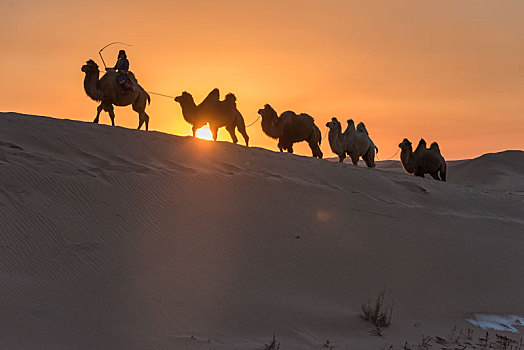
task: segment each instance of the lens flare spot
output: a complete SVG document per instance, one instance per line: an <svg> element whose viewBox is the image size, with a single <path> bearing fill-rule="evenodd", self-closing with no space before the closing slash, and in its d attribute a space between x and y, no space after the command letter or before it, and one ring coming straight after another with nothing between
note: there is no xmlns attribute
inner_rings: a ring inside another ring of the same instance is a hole
<svg viewBox="0 0 524 350"><path fill-rule="evenodd" d="M316 216L319 221L325 222L329 220L330 218L330 214L326 211L325 211L319 210L321 211L317 211Z"/></svg>

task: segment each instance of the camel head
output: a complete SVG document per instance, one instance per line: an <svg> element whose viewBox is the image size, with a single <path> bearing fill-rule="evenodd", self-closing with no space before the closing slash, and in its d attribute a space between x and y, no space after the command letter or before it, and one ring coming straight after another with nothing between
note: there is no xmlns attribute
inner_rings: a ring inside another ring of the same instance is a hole
<svg viewBox="0 0 524 350"><path fill-rule="evenodd" d="M181 95L174 98L175 101L181 104L183 104L188 102L195 103L191 94L185 91L181 93Z"/></svg>
<svg viewBox="0 0 524 350"><path fill-rule="evenodd" d="M258 114L261 115L263 120L265 119L267 120L271 119L272 123L273 121L274 123L276 118L277 120L278 116L275 110L268 104L266 104L263 109L259 109Z"/></svg>
<svg viewBox="0 0 524 350"><path fill-rule="evenodd" d="M333 117L331 121L325 124L330 130L336 131L340 131L341 129L341 125L337 118Z"/></svg>
<svg viewBox="0 0 524 350"><path fill-rule="evenodd" d="M99 73L99 68L97 64L91 59L87 61L86 60L86 64L82 66L81 70L85 73Z"/></svg>
<svg viewBox="0 0 524 350"><path fill-rule="evenodd" d="M412 144L406 137L399 145L399 149L400 147L402 151L411 151L412 149Z"/></svg>
<svg viewBox="0 0 524 350"><path fill-rule="evenodd" d="M269 136L273 138L280 138L280 132L278 126L279 118L276 111L268 104L266 104L263 109L258 109L258 113L262 118L261 122L262 130Z"/></svg>

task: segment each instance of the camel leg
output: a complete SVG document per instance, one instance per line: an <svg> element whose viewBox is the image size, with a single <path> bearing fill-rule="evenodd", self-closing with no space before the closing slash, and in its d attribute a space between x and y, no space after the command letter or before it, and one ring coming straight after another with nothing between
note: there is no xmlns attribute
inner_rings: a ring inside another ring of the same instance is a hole
<svg viewBox="0 0 524 350"><path fill-rule="evenodd" d="M249 137L246 131L245 123L243 118L240 113L238 113L236 121L236 126L238 130L243 137L247 147L249 147Z"/></svg>
<svg viewBox="0 0 524 350"><path fill-rule="evenodd" d="M359 157L358 155L354 156L356 155L350 155L353 165L357 165L358 163Z"/></svg>
<svg viewBox="0 0 524 350"><path fill-rule="evenodd" d="M346 159L346 154L344 153L341 155L339 155L339 162L344 162L345 157Z"/></svg>
<svg viewBox="0 0 524 350"><path fill-rule="evenodd" d="M218 132L218 127L212 126L210 126L210 129L212 133L213 139L215 141L217 140Z"/></svg>
<svg viewBox="0 0 524 350"><path fill-rule="evenodd" d="M149 116L144 112L140 112L139 115L139 124L137 130L141 130L140 129L145 122L145 128L146 132L148 130Z"/></svg>
<svg viewBox="0 0 524 350"><path fill-rule="evenodd" d="M139 117L139 124L137 129L140 129L145 122L145 129L148 130L149 117L145 111L145 101L142 103L138 100L133 103L132 107L134 111L138 113Z"/></svg>
<svg viewBox="0 0 524 350"><path fill-rule="evenodd" d="M139 97L139 98L134 101L132 105L133 110L138 113L139 117L139 124L137 129L139 130L145 122L145 129L148 130L148 126L149 118L145 111L146 104L146 100Z"/></svg>
<svg viewBox="0 0 524 350"><path fill-rule="evenodd" d="M375 167L374 156L374 149L370 148L363 157L362 157L365 162L367 166L372 168Z"/></svg>
<svg viewBox="0 0 524 350"><path fill-rule="evenodd" d="M244 140L247 147L249 147L249 137L246 131L245 126L244 129L238 129L238 130L243 137Z"/></svg>
<svg viewBox="0 0 524 350"><path fill-rule="evenodd" d="M99 121L99 116L101 112L103 109L103 104L101 103L97 108L97 113L95 119L94 118L93 123L97 123L98 125Z"/></svg>
<svg viewBox="0 0 524 350"><path fill-rule="evenodd" d="M424 178L424 172L418 171L420 170L415 170L414 175L415 176Z"/></svg>
<svg viewBox="0 0 524 350"><path fill-rule="evenodd" d="M438 171L433 172L435 173L430 173L430 174L435 180L439 180L439 181L441 180L438 175Z"/></svg>
<svg viewBox="0 0 524 350"><path fill-rule="evenodd" d="M317 140L314 138L310 138L308 141L308 143L312 151L313 157L318 157L316 158L322 159L323 155L318 144L318 140Z"/></svg>
<svg viewBox="0 0 524 350"><path fill-rule="evenodd" d="M440 169L439 169L441 180L445 182L446 181L447 165L444 163L445 164L441 165Z"/></svg>
<svg viewBox="0 0 524 350"><path fill-rule="evenodd" d="M366 166L371 168L375 167L375 165L373 161L366 157L365 159L364 157L364 161L366 165Z"/></svg>
<svg viewBox="0 0 524 350"><path fill-rule="evenodd" d="M229 133L231 137L232 141L234 144L238 143L238 139L235 133L235 125L230 126L226 127L226 129Z"/></svg>
<svg viewBox="0 0 524 350"><path fill-rule="evenodd" d="M196 132L198 129L194 124L192 128L193 138L197 137L196 136Z"/></svg>
<svg viewBox="0 0 524 350"><path fill-rule="evenodd" d="M140 129L144 123L145 119L144 121L145 118L143 114L141 113L139 113L139 123L137 129L137 130L141 130Z"/></svg>
<svg viewBox="0 0 524 350"><path fill-rule="evenodd" d="M114 121L115 118L114 107L111 105L107 106L104 107L104 108L109 114L112 124L112 126L115 126L115 122Z"/></svg>
<svg viewBox="0 0 524 350"><path fill-rule="evenodd" d="M145 118L145 127L146 131L148 131L149 119L149 118L148 114L144 112Z"/></svg>

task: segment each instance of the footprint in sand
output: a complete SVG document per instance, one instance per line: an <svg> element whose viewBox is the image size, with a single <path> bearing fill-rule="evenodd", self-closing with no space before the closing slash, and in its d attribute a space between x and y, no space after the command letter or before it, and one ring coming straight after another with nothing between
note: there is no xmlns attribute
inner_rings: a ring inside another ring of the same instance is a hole
<svg viewBox="0 0 524 350"><path fill-rule="evenodd" d="M428 190L414 183L407 181L394 181L399 184L403 187L412 192L417 193L421 193L428 194L429 192Z"/></svg>

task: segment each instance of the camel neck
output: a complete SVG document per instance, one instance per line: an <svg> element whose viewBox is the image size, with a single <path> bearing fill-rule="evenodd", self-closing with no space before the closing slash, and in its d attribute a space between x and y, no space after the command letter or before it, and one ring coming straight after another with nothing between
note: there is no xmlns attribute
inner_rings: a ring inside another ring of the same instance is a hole
<svg viewBox="0 0 524 350"><path fill-rule="evenodd" d="M278 132L278 127L277 125L278 119L273 117L274 116L266 116L262 115L262 120L261 125L264 132L267 135L273 138L277 138L279 137Z"/></svg>
<svg viewBox="0 0 524 350"><path fill-rule="evenodd" d="M185 120L189 122L193 121L196 117L196 114L197 106L193 100L189 100L182 103L181 102L182 113Z"/></svg>
<svg viewBox="0 0 524 350"><path fill-rule="evenodd" d="M100 100L100 99L98 91L99 71L95 73L86 73L84 81L84 88L87 95L94 100Z"/></svg>
<svg viewBox="0 0 524 350"><path fill-rule="evenodd" d="M413 153L412 149L408 149L410 150L402 150L400 156L402 164L407 173L412 173L414 172L413 159Z"/></svg>
<svg viewBox="0 0 524 350"><path fill-rule="evenodd" d="M329 139L331 143L335 143L339 146L343 144L343 140L342 140L344 135L342 134L340 129L334 130L335 129L330 129L328 133L328 139Z"/></svg>

